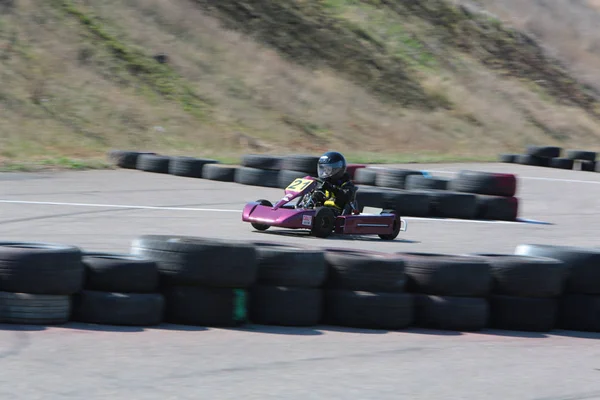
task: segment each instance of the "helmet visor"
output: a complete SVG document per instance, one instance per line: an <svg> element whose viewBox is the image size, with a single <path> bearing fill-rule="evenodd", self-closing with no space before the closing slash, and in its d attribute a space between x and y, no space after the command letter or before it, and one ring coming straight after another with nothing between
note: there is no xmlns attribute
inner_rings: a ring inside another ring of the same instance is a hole
<svg viewBox="0 0 600 400"><path fill-rule="evenodd" d="M343 167L343 161L339 161L337 162L325 164L318 164L318 174L319 178L324 179L330 177L340 171Z"/></svg>

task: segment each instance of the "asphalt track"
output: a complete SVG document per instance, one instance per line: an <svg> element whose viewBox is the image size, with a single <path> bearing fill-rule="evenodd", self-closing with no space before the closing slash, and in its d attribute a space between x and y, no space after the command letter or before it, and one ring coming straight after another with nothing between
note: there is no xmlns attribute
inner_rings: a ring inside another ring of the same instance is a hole
<svg viewBox="0 0 600 400"><path fill-rule="evenodd" d="M477 334L414 329L395 332L320 327L305 329L251 326L240 329L222 329L166 325L156 328L127 328L70 324L59 327L0 325L0 398L12 399L348 399L492 399L555 400L600 399L600 334L557 331L547 334L487 330ZM504 223L408 218L408 230L391 243L375 238L343 237L324 240L274 229L259 234L240 220L243 203L260 198L279 199L282 190L155 174L132 170L0 174L0 241L45 241L78 245L87 250L127 252L132 239L142 234L170 234L297 243L314 246L371 249L389 252L398 251L445 252L455 254L479 252L512 253L516 245L523 243L564 244L597 247L600 218L600 173L568 171L508 164L402 165L446 177L461 169L517 173L522 223Z"/></svg>

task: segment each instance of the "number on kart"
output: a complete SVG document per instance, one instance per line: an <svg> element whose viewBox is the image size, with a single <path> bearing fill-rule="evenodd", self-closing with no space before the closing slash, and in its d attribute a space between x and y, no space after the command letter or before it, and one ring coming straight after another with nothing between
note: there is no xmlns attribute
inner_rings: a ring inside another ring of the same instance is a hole
<svg viewBox="0 0 600 400"><path fill-rule="evenodd" d="M304 179L299 178L299 179L294 180L290 185L288 185L286 189L295 191L300 192L313 182L312 180Z"/></svg>

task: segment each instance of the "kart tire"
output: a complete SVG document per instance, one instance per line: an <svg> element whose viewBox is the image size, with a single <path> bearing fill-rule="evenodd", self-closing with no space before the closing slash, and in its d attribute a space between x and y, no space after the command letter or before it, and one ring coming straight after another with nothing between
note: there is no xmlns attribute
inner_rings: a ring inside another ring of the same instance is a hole
<svg viewBox="0 0 600 400"><path fill-rule="evenodd" d="M492 284L491 293L499 295L523 297L546 298L556 297L562 294L565 281L568 275L568 270L564 263L556 259L544 257L480 253L476 253L472 256L481 257L491 266Z"/></svg>
<svg viewBox="0 0 600 400"><path fill-rule="evenodd" d="M136 169L141 171L157 173L168 174L169 172L169 166L171 158L167 156L158 155L154 154L140 154L137 159L136 165Z"/></svg>
<svg viewBox="0 0 600 400"><path fill-rule="evenodd" d="M551 158L541 157L530 155L525 154L521 154L517 156L516 162L519 163L517 164L532 166L545 167L549 167Z"/></svg>
<svg viewBox="0 0 600 400"><path fill-rule="evenodd" d="M429 253L409 252L395 253L404 260L405 266L405 272L407 279L407 290L411 292L445 296L485 296L491 293L492 283L491 265L481 257Z"/></svg>
<svg viewBox="0 0 600 400"><path fill-rule="evenodd" d="M594 172L596 168L596 161L594 161L582 160L581 162L580 160L581 167L581 171Z"/></svg>
<svg viewBox="0 0 600 400"><path fill-rule="evenodd" d="M230 288L243 288L251 286L255 282L257 274L257 263L255 246L247 242L197 237L158 235L142 235L133 241L131 247L131 253L157 262L161 283L173 285L194 285Z"/></svg>
<svg viewBox="0 0 600 400"><path fill-rule="evenodd" d="M254 228L259 231L263 231L267 230L270 226L270 225L256 223L252 222L251 224L253 228ZM265 199L260 199L255 201L261 205L268 206L272 207L272 203L269 201Z"/></svg>
<svg viewBox="0 0 600 400"><path fill-rule="evenodd" d="M236 169L234 176L234 181L239 184L254 186L277 188L279 184L278 178L279 174L279 171L267 169L260 169L248 167L240 167Z"/></svg>
<svg viewBox="0 0 600 400"><path fill-rule="evenodd" d="M258 264L258 271L256 283L260 284L274 286L297 287L311 288L322 286L326 279L328 270L323 249L299 247L275 243L263 242L254 242L256 249Z"/></svg>
<svg viewBox="0 0 600 400"><path fill-rule="evenodd" d="M477 194L498 196L511 197L515 195L517 188L517 179L515 174L494 173L479 171L465 170L461 170L454 179L451 180L448 189L457 192L461 192Z"/></svg>
<svg viewBox="0 0 600 400"><path fill-rule="evenodd" d="M429 177L422 175L410 175L406 177L406 181L405 185L407 190L429 189L440 190L446 190L450 181L450 178Z"/></svg>
<svg viewBox="0 0 600 400"><path fill-rule="evenodd" d="M232 327L246 324L248 317L248 295L246 290L241 289L186 286L171 286L165 288L163 292L166 306L165 315L165 322L176 324L213 327Z"/></svg>
<svg viewBox="0 0 600 400"><path fill-rule="evenodd" d="M315 209L315 214L313 218L313 225L311 229L311 234L317 237L321 238L325 238L331 235L335 226L336 219L336 215L330 208L326 207L319 207Z"/></svg>
<svg viewBox="0 0 600 400"><path fill-rule="evenodd" d="M55 295L37 294L4 292L0 292L0 323L22 324L33 325L48 325L63 324L68 322L71 312L71 297L68 295Z"/></svg>
<svg viewBox="0 0 600 400"><path fill-rule="evenodd" d="M324 323L329 325L356 328L395 330L408 328L414 323L414 295L407 293L394 293L339 290L331 289L324 292Z"/></svg>
<svg viewBox="0 0 600 400"><path fill-rule="evenodd" d="M571 293L597 295L600 294L600 260L600 249L589 248L570 246L561 246L537 244L522 244L517 246L514 253L518 255L542 257L552 258L564 262L568 272L563 293Z"/></svg>
<svg viewBox="0 0 600 400"><path fill-rule="evenodd" d="M415 294L415 325L419 327L433 329L459 331L479 331L485 328L489 324L490 311L488 302L485 298L473 297L440 296L435 295Z"/></svg>
<svg viewBox="0 0 600 400"><path fill-rule="evenodd" d="M70 295L81 290L84 284L84 267L82 263L82 252L78 247L67 245L47 243L13 242L0 242L0 291L20 293L58 295Z"/></svg>
<svg viewBox="0 0 600 400"><path fill-rule="evenodd" d="M225 182L233 182L235 174L236 167L224 165L218 163L208 164L204 165L202 172L202 178L210 180L220 181Z"/></svg>
<svg viewBox="0 0 600 400"><path fill-rule="evenodd" d="M73 310L71 319L78 322L109 325L132 326L151 326L160 324L163 320L164 315L165 303L163 295L159 293L125 293L85 290L73 296Z"/></svg>
<svg viewBox="0 0 600 400"><path fill-rule="evenodd" d="M404 292L406 279L405 272L405 264L403 259L392 254L335 249L327 249L324 256L328 266L328 277L325 286L331 289L352 290L374 292Z"/></svg>
<svg viewBox="0 0 600 400"><path fill-rule="evenodd" d="M158 289L159 281L158 267L156 262L142 257L130 254L96 253L84 253L82 258L85 269L85 281L84 285L85 289L90 290L108 292L135 293L153 293Z"/></svg>
<svg viewBox="0 0 600 400"><path fill-rule="evenodd" d="M401 169L382 169L376 176L376 186L383 187L399 189L405 189L406 181L407 176L412 175L423 175L420 171L415 170Z"/></svg>
<svg viewBox="0 0 600 400"><path fill-rule="evenodd" d="M289 326L313 326L318 325L321 320L323 312L323 291L318 288L306 288L275 286L255 285L249 291L248 310L249 322L257 324L266 325Z"/></svg>
<svg viewBox="0 0 600 400"><path fill-rule="evenodd" d="M267 155L247 154L242 156L241 165L245 167L264 170L280 170L281 168L282 157Z"/></svg>
<svg viewBox="0 0 600 400"><path fill-rule="evenodd" d="M156 155L156 153L150 152L142 152L119 150L110 150L107 155L109 160L113 162L118 167L126 169L136 169L138 156L144 154L151 154Z"/></svg>
<svg viewBox="0 0 600 400"><path fill-rule="evenodd" d="M177 176L185 177L200 178L202 177L203 169L206 164L213 164L220 163L216 160L195 158L193 157L185 157L182 156L178 157L173 157L169 164L169 174Z"/></svg>
<svg viewBox="0 0 600 400"><path fill-rule="evenodd" d="M514 197L490 196L486 195L476 195L476 214L474 218L484 220L493 220L514 221L518 218L519 198Z"/></svg>
<svg viewBox="0 0 600 400"><path fill-rule="evenodd" d="M378 236L383 240L394 240L398 235L400 231L401 227L401 222L400 217L395 210L391 210L387 209L389 210L384 210L379 214L394 214L395 218L393 228L393 232L390 234L379 234Z"/></svg>
<svg viewBox="0 0 600 400"><path fill-rule="evenodd" d="M600 332L600 296L595 295L575 294L569 294L561 297L559 308L558 327L561 329L592 332Z"/></svg>
<svg viewBox="0 0 600 400"><path fill-rule="evenodd" d="M558 315L558 298L538 298L493 295L489 297L490 313L489 327L495 329L540 332L548 332L556 327Z"/></svg>

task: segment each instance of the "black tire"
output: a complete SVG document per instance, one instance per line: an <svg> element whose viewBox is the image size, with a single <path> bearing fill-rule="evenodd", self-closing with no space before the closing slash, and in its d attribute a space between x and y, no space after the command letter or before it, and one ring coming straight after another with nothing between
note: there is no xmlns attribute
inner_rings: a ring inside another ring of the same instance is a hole
<svg viewBox="0 0 600 400"><path fill-rule="evenodd" d="M431 189L438 190L447 190L450 180L449 178L431 177L426 176L422 175L408 175L406 179L405 185L407 190Z"/></svg>
<svg viewBox="0 0 600 400"><path fill-rule="evenodd" d="M262 285L313 288L322 286L327 277L328 267L325 260L325 255L323 250L303 247L297 247L272 243L255 243L258 266L257 283Z"/></svg>
<svg viewBox="0 0 600 400"><path fill-rule="evenodd" d="M421 171L402 169L381 169L376 176L376 186L383 187L393 188L398 189L406 189L406 178L410 175L422 175Z"/></svg>
<svg viewBox="0 0 600 400"><path fill-rule="evenodd" d="M537 157L546 158L554 158L559 157L562 150L560 147L552 146L541 146L531 145L526 147L526 155L529 155Z"/></svg>
<svg viewBox="0 0 600 400"><path fill-rule="evenodd" d="M479 257L428 253L407 252L405 253L395 253L405 261L405 273L407 277L407 290L419 293L446 296L486 296L491 292L492 284L491 266L483 259Z"/></svg>
<svg viewBox="0 0 600 400"><path fill-rule="evenodd" d="M279 186L279 171L273 170L251 168L249 167L240 167L235 171L234 178L234 182L241 184L255 186L270 187L275 188Z"/></svg>
<svg viewBox="0 0 600 400"><path fill-rule="evenodd" d="M315 209L315 214L313 218L313 224L311 230L311 234L317 237L322 238L326 238L330 236L335 226L336 216L334 212L330 208L326 207L319 207Z"/></svg>
<svg viewBox="0 0 600 400"><path fill-rule="evenodd" d="M270 226L266 224L261 224L252 222L251 225L254 228L259 231L263 231L267 230ZM255 202L257 202L261 205L272 207L272 203L268 200L264 199L260 199Z"/></svg>
<svg viewBox="0 0 600 400"><path fill-rule="evenodd" d="M216 164L220 163L216 160L196 158L192 157L172 157L169 164L169 174L183 177L202 178L203 170L204 166L208 164Z"/></svg>
<svg viewBox="0 0 600 400"><path fill-rule="evenodd" d="M82 258L85 269L85 289L97 291L133 293L152 293L157 291L159 283L159 276L157 263L151 260L131 254L97 253L84 253Z"/></svg>
<svg viewBox="0 0 600 400"><path fill-rule="evenodd" d="M321 320L323 312L323 294L321 289L315 288L306 288L275 286L256 285L250 289L249 296L249 320L253 323L265 325L294 326L316 326Z"/></svg>
<svg viewBox="0 0 600 400"><path fill-rule="evenodd" d="M324 322L330 325L357 328L396 330L408 328L414 323L414 308L413 295L406 293L376 293L361 291L333 290L325 290L325 301Z"/></svg>
<svg viewBox="0 0 600 400"><path fill-rule="evenodd" d="M63 324L68 322L71 312L71 297L68 295L52 295L21 293L0 292L0 323L24 324L33 325L50 325Z"/></svg>
<svg viewBox="0 0 600 400"><path fill-rule="evenodd" d="M503 163L516 163L518 155L519 154L500 154L499 157L499 161Z"/></svg>
<svg viewBox="0 0 600 400"><path fill-rule="evenodd" d="M566 158L551 158L549 162L549 167L554 168L561 169L565 169L569 170L573 169L574 165L574 160Z"/></svg>
<svg viewBox="0 0 600 400"><path fill-rule="evenodd" d="M449 191L441 191L429 190L427 193L430 199L430 216L444 218L469 219L474 219L477 214L477 195L470 193L465 193Z"/></svg>
<svg viewBox="0 0 600 400"><path fill-rule="evenodd" d="M278 182L278 188L285 189L291 183L296 179L303 178L309 174L301 171L287 170L280 170L277 178Z"/></svg>
<svg viewBox="0 0 600 400"><path fill-rule="evenodd" d="M353 180L355 184L364 185L375 186L377 173L378 173L378 169L371 168L367 167L368 168L362 168L355 171L354 179Z"/></svg>
<svg viewBox="0 0 600 400"><path fill-rule="evenodd" d="M581 162L581 171L594 172L596 168L596 161L590 161L584 160L582 161Z"/></svg>
<svg viewBox="0 0 600 400"><path fill-rule="evenodd" d="M137 159L136 168L139 170L147 172L169 174L169 166L171 158L167 156L158 155L152 154L140 154Z"/></svg>
<svg viewBox="0 0 600 400"><path fill-rule="evenodd" d="M10 242L0 242L0 291L36 294L70 295L79 291L83 288L84 278L84 268L82 262L82 252L78 247L66 245L47 243Z"/></svg>
<svg viewBox="0 0 600 400"><path fill-rule="evenodd" d="M591 294L600 294L600 249L566 246L562 246L535 244L521 244L516 247L514 254L528 256L546 257L556 259L564 262L569 271L566 280L565 288L564 292L568 293Z"/></svg>
<svg viewBox="0 0 600 400"><path fill-rule="evenodd" d="M108 159L112 162L117 166L121 168L128 169L136 169L138 156L142 154L155 154L157 153L149 152L126 151L124 150L110 150L108 153Z"/></svg>
<svg viewBox="0 0 600 400"><path fill-rule="evenodd" d="M523 154L517 156L516 161L518 164L532 166L545 167L549 167L551 158L539 157L531 155Z"/></svg>
<svg viewBox="0 0 600 400"><path fill-rule="evenodd" d="M328 268L328 275L326 286L331 289L337 289L375 292L403 292L405 287L405 265L402 258L389 254L362 252L340 249L326 249L325 258Z"/></svg>
<svg viewBox="0 0 600 400"><path fill-rule="evenodd" d="M151 326L160 324L164 318L165 303L163 295L159 293L125 293L85 290L73 296L73 307L72 320L79 322L109 325L136 326Z"/></svg>
<svg viewBox="0 0 600 400"><path fill-rule="evenodd" d="M487 196L488 195L476 195L476 214L474 218L484 220L493 220L514 221L518 218L519 204L519 199L515 197Z"/></svg>
<svg viewBox="0 0 600 400"><path fill-rule="evenodd" d="M480 331L488 325L490 315L489 304L485 298L469 297L458 297L415 294L415 325L423 328L458 331Z"/></svg>
<svg viewBox="0 0 600 400"><path fill-rule="evenodd" d="M384 210L379 214L393 214L395 215L395 219L393 225L393 232L390 234L379 234L378 236L383 240L394 240L398 235L400 231L401 227L401 218L397 213L395 210L387 209L388 210Z"/></svg>
<svg viewBox="0 0 600 400"><path fill-rule="evenodd" d="M418 217L427 217L430 215L431 201L431 194L427 191L413 191L393 189L381 189L381 196L382 200L380 207L384 209L393 209L400 215Z"/></svg>
<svg viewBox="0 0 600 400"><path fill-rule="evenodd" d="M264 170L280 170L282 162L282 157L270 155L247 154L242 156L241 165L245 167Z"/></svg>
<svg viewBox="0 0 600 400"><path fill-rule="evenodd" d="M210 180L220 181L225 182L233 182L235 174L236 167L219 164L206 164L203 168L202 174L202 178Z"/></svg>
<svg viewBox="0 0 600 400"><path fill-rule="evenodd" d="M497 254L477 253L473 256L483 257L490 266L493 282L492 293L500 295L523 297L548 298L558 296L562 294L568 273L568 269L563 262L552 258Z"/></svg>
<svg viewBox="0 0 600 400"><path fill-rule="evenodd" d="M290 170L301 171L306 173L312 176L317 176L317 164L320 156L297 154L299 155L288 155L284 157L281 162L281 169Z"/></svg>
<svg viewBox="0 0 600 400"><path fill-rule="evenodd" d="M254 284L257 274L256 248L250 243L184 236L144 235L139 237L132 242L132 253L156 261L162 282L172 285L200 285L231 288L245 288Z"/></svg>
<svg viewBox="0 0 600 400"><path fill-rule="evenodd" d="M459 192L487 195L509 197L515 196L517 189L517 180L516 175L512 174L496 173L466 170L461 170L454 179L452 179L448 187L448 190Z"/></svg>
<svg viewBox="0 0 600 400"><path fill-rule="evenodd" d="M359 187L356 193L356 200L361 210L365 207L383 208L383 191L377 188Z"/></svg>
<svg viewBox="0 0 600 400"><path fill-rule="evenodd" d="M508 330L540 332L548 332L556 327L558 315L558 298L541 298L519 297L492 295L489 299L490 311L490 318L489 327L497 329Z"/></svg>
<svg viewBox="0 0 600 400"><path fill-rule="evenodd" d="M231 327L246 324L248 317L248 295L246 290L240 289L205 287L174 286L165 288L164 292L166 308L165 322L177 324L213 327Z"/></svg>
<svg viewBox="0 0 600 400"><path fill-rule="evenodd" d="M558 327L562 329L581 331L600 332L600 296L595 295L573 294L569 294L564 296L560 299Z"/></svg>
<svg viewBox="0 0 600 400"><path fill-rule="evenodd" d="M566 159L577 160L596 161L597 153L592 151L576 150L567 150L565 155Z"/></svg>

